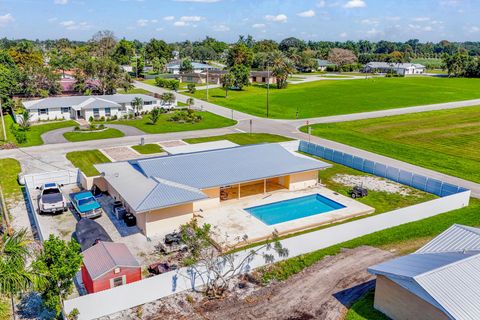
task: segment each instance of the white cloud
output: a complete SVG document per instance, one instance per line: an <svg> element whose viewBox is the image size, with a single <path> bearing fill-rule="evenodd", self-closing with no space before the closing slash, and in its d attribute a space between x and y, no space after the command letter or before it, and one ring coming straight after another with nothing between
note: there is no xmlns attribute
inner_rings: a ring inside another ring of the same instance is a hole
<svg viewBox="0 0 480 320"><path fill-rule="evenodd" d="M343 7L346 8L350 9L353 8L361 8L366 7L366 5L365 1L361 0L351 0L346 3L345 3Z"/></svg>
<svg viewBox="0 0 480 320"><path fill-rule="evenodd" d="M180 21L187 22L197 22L203 20L204 18L200 16L182 16L181 18L180 16Z"/></svg>
<svg viewBox="0 0 480 320"><path fill-rule="evenodd" d="M185 2L202 3L212 3L219 2L222 0L174 0L177 2Z"/></svg>
<svg viewBox="0 0 480 320"><path fill-rule="evenodd" d="M182 27L187 26L187 23L183 21L175 21L173 25L178 27Z"/></svg>
<svg viewBox="0 0 480 320"><path fill-rule="evenodd" d="M150 24L154 24L159 22L158 21L157 19L148 20L150 19L141 19L137 20L137 25L140 27L145 27Z"/></svg>
<svg viewBox="0 0 480 320"><path fill-rule="evenodd" d="M315 15L315 11L313 10L306 10L308 11L301 12L300 11L297 15L301 17L314 17Z"/></svg>
<svg viewBox="0 0 480 320"><path fill-rule="evenodd" d="M54 22L58 20L58 18L56 17L51 17L53 18L49 18L48 21L49 22Z"/></svg>
<svg viewBox="0 0 480 320"><path fill-rule="evenodd" d="M370 37L374 37L381 36L385 35L383 34L385 33L375 28L373 28L369 30L365 33Z"/></svg>
<svg viewBox="0 0 480 320"><path fill-rule="evenodd" d="M218 24L220 25L214 25L212 29L217 32L226 32L230 31L230 28L227 26L223 24Z"/></svg>
<svg viewBox="0 0 480 320"><path fill-rule="evenodd" d="M472 33L475 33L480 32L480 27L476 26L470 26L472 27L468 28L468 31Z"/></svg>
<svg viewBox="0 0 480 320"><path fill-rule="evenodd" d="M342 38L343 38L347 37L347 33L346 32L342 32L342 34L341 32L339 36Z"/></svg>
<svg viewBox="0 0 480 320"><path fill-rule="evenodd" d="M8 13L4 15L0 15L0 26L4 26L16 20L14 18L10 13Z"/></svg>
<svg viewBox="0 0 480 320"><path fill-rule="evenodd" d="M370 25L378 25L380 23L379 19L364 19L360 21L361 24Z"/></svg>
<svg viewBox="0 0 480 320"><path fill-rule="evenodd" d="M422 22L428 21L431 19L428 17L417 17L413 19L415 20L413 21Z"/></svg>
<svg viewBox="0 0 480 320"><path fill-rule="evenodd" d="M55 4L64 5L68 3L68 0L54 0L54 2Z"/></svg>
<svg viewBox="0 0 480 320"><path fill-rule="evenodd" d="M66 20L68 21L63 21L59 23L60 25L64 27L68 30L88 30L92 28L92 26L86 22L76 22L73 20Z"/></svg>
<svg viewBox="0 0 480 320"><path fill-rule="evenodd" d="M162 20L168 21L172 21L176 18L173 16L166 16L162 18L164 19Z"/></svg>
<svg viewBox="0 0 480 320"><path fill-rule="evenodd" d="M260 23L256 23L258 24L254 24L253 23L252 28L260 29L261 28L265 28L266 26L267 25Z"/></svg>
<svg viewBox="0 0 480 320"><path fill-rule="evenodd" d="M320 0L319 2L318 0L317 7L318 7L322 8L326 6L326 1L324 0Z"/></svg>
<svg viewBox="0 0 480 320"><path fill-rule="evenodd" d="M265 18L267 21L280 22L282 23L287 22L288 17L284 14L280 14L278 15L266 15Z"/></svg>

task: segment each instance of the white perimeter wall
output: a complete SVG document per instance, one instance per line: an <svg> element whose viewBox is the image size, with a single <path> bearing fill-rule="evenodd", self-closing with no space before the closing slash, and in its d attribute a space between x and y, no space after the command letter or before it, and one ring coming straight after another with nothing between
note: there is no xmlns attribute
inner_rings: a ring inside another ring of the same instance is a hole
<svg viewBox="0 0 480 320"><path fill-rule="evenodd" d="M289 258L318 250L378 231L411 222L420 220L463 207L468 206L470 195L470 190L460 193L433 200L412 206L343 224L281 240L282 245L289 250ZM79 319L92 319L104 316L160 299L169 295L190 289L193 287L202 285L200 277L191 275L185 267L176 271L166 273L112 289L64 301L64 310L67 315L76 307L79 311ZM243 272L266 265L262 257L258 256L248 265L248 270L241 270ZM236 253L236 258L239 262L250 250ZM280 257L276 257L276 261L281 261Z"/></svg>

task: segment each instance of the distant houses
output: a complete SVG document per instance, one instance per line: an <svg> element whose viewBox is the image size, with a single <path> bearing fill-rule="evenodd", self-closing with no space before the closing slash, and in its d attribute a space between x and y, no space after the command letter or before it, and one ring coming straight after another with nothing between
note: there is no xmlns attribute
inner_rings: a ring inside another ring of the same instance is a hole
<svg viewBox="0 0 480 320"><path fill-rule="evenodd" d="M327 60L321 59L315 59L317 60L318 68L319 71L326 71L328 67L332 67L333 69L337 65Z"/></svg>
<svg viewBox="0 0 480 320"><path fill-rule="evenodd" d="M219 70L219 68L204 63L192 62L191 62L193 69L193 73L198 73L205 72L208 70ZM179 61L175 61L171 62L166 66L167 72L175 75L180 74L181 64L181 60L177 60Z"/></svg>
<svg viewBox="0 0 480 320"><path fill-rule="evenodd" d="M421 74L425 73L426 69L425 65L410 63L400 63L378 62L368 62L364 67L363 71L367 73L395 73L401 75L410 75Z"/></svg>
<svg viewBox="0 0 480 320"><path fill-rule="evenodd" d="M410 319L425 320L460 319L469 320L480 319L480 229L461 225L453 225L414 253L372 266L367 271L377 276L375 294L374 307L394 320L405 320Z"/></svg>

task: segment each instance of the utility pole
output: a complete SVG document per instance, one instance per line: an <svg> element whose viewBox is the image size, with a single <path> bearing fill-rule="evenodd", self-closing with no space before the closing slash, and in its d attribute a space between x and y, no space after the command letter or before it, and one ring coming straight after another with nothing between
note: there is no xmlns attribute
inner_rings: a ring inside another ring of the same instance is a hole
<svg viewBox="0 0 480 320"><path fill-rule="evenodd" d="M268 119L269 115L269 92L270 76L269 65L267 62L267 97L266 112L266 116Z"/></svg>
<svg viewBox="0 0 480 320"><path fill-rule="evenodd" d="M136 66L136 77L138 80L138 56L135 48L135 52Z"/></svg>
<svg viewBox="0 0 480 320"><path fill-rule="evenodd" d="M209 97L209 72L208 74L209 70L207 66L206 72L207 70L206 75L206 100L208 103Z"/></svg>
<svg viewBox="0 0 480 320"><path fill-rule="evenodd" d="M0 112L2 124L3 132L4 141L6 142L7 140L7 136L6 131L4 118L3 111L1 103L1 99L0 102Z"/></svg>

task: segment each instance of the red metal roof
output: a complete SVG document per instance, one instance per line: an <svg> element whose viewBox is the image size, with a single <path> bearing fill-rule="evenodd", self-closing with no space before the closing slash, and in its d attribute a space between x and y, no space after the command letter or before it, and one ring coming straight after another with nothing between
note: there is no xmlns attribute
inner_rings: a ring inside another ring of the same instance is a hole
<svg viewBox="0 0 480 320"><path fill-rule="evenodd" d="M106 273L118 267L140 267L140 265L135 258L126 245L122 243L104 242L100 241L99 243L88 249L83 252L83 262L92 280L97 279Z"/></svg>

